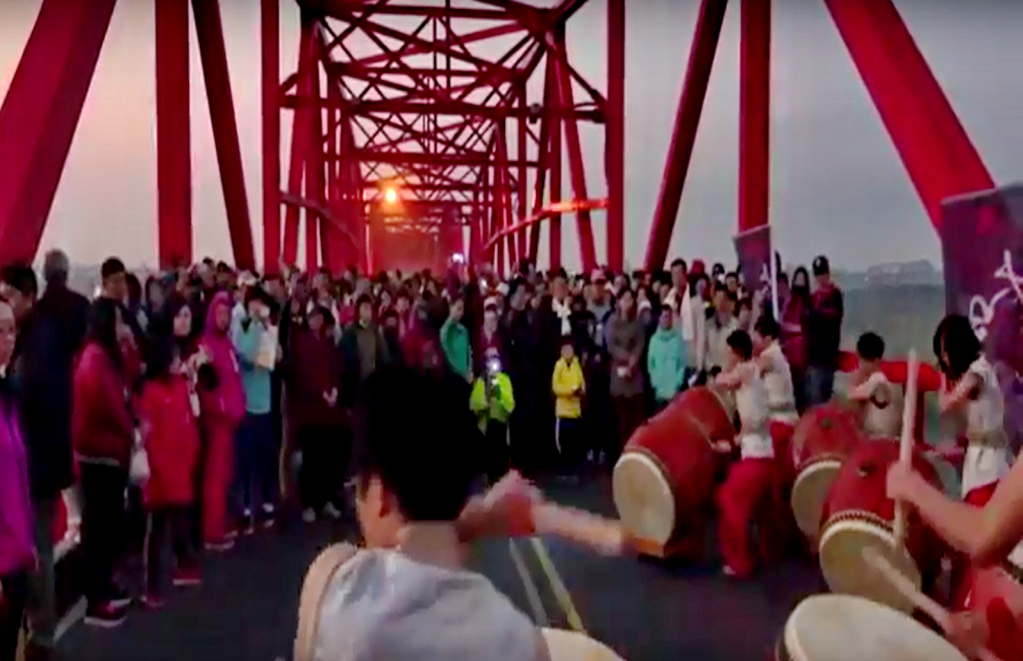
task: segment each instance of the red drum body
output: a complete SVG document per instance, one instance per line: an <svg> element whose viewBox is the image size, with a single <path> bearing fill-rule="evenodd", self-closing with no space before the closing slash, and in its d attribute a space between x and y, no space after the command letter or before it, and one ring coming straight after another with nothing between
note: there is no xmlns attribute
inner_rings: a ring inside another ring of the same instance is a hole
<svg viewBox="0 0 1023 661"><path fill-rule="evenodd" d="M734 401L730 394L708 387L701 386L688 389L682 393L674 400L673 404L686 413L703 431L711 440L731 440L736 433L734 420L736 411Z"/></svg>
<svg viewBox="0 0 1023 661"><path fill-rule="evenodd" d="M637 429L626 445L613 473L613 497L623 525L635 538L665 546L675 538L702 528L713 503L714 483L719 461L704 426L695 422L681 396L659 414Z"/></svg>
<svg viewBox="0 0 1023 661"><path fill-rule="evenodd" d="M886 496L886 479L888 468L899 459L899 441L880 438L864 444L846 459L836 477L824 509L824 522L821 529L819 555L824 578L833 592L861 596L904 612L912 612L913 606L905 597L863 560L863 549L870 546L885 557L919 588L928 588L940 572L945 545L937 534L912 515L908 518L905 543L897 547L893 531L895 503ZM933 466L921 452L914 450L912 461L914 469L935 487L941 488L941 482Z"/></svg>
<svg viewBox="0 0 1023 661"><path fill-rule="evenodd" d="M792 457L796 476L791 490L791 500L794 517L801 531L810 539L816 540L820 529L822 511L834 480L845 458L860 445L863 435L855 416L851 411L836 404L825 404L813 408L801 417L793 431L791 443Z"/></svg>

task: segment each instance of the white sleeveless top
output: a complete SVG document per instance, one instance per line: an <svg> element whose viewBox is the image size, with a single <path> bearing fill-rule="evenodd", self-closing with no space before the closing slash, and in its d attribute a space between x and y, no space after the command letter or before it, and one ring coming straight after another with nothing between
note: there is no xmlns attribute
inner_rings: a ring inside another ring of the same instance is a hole
<svg viewBox="0 0 1023 661"><path fill-rule="evenodd" d="M761 359L768 363L768 368L762 374L762 378L766 392L770 420L794 424L798 419L796 408L795 391L790 366L778 342L774 341L762 351Z"/></svg>
<svg viewBox="0 0 1023 661"><path fill-rule="evenodd" d="M321 604L313 657L317 661L451 661L459 658L468 661L539 661L538 631L534 624L483 576L466 570L446 568L417 562L394 550L361 550L349 562L355 564L347 571L338 571L326 590Z"/></svg>
<svg viewBox="0 0 1023 661"><path fill-rule="evenodd" d="M869 387L870 398L865 401L863 424L864 430L868 437L875 438L898 438L901 433L903 409L903 398L901 390L889 381L882 371L872 373L866 382Z"/></svg>
<svg viewBox="0 0 1023 661"><path fill-rule="evenodd" d="M966 402L967 436L970 440L967 446L963 468L962 493L964 497L972 490L998 481L1009 471L1012 459L1007 444L991 444L977 441L976 438L1004 433L1004 401L995 370L985 357L981 356L972 364L967 373L978 375L981 385L977 398Z"/></svg>
<svg viewBox="0 0 1023 661"><path fill-rule="evenodd" d="M768 415L768 394L763 380L756 365L750 361L738 368L743 371L743 383L735 392L736 405L741 425L739 444L742 459L774 458L773 444L767 431Z"/></svg>

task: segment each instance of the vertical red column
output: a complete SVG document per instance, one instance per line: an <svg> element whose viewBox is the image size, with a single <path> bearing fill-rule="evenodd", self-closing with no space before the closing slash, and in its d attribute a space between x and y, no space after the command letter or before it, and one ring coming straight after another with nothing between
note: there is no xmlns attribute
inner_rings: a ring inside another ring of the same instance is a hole
<svg viewBox="0 0 1023 661"><path fill-rule="evenodd" d="M306 98L309 105L307 122L304 129L308 131L305 156L305 197L320 206L324 201L324 177L323 112L319 100L321 96L321 83L319 73L320 42L318 32L314 29L310 46L313 55L309 63L308 71L304 72L300 86L301 95ZM311 271L321 264L320 244L321 234L325 249L329 249L329 239L323 231L324 220L321 215L311 207L305 207L306 268Z"/></svg>
<svg viewBox="0 0 1023 661"><path fill-rule="evenodd" d="M528 111L526 90L524 84L520 86L517 98L521 114L518 119L517 144L517 157L519 161L517 195L517 214L516 223L523 221L528 215L528 152L527 129L528 117L524 114ZM518 247L517 251L520 260L526 258L528 249L527 228L522 228L517 233Z"/></svg>
<svg viewBox="0 0 1023 661"><path fill-rule="evenodd" d="M0 257L0 263L29 262L34 258L55 194L115 5L115 0L44 0L33 29L0 109Z"/></svg>
<svg viewBox="0 0 1023 661"><path fill-rule="evenodd" d="M546 107L546 116L544 121L549 122L549 149L547 164L550 171L550 186L549 203L553 205L562 202L562 122L557 59L553 49L548 49L547 61L546 83L550 92L548 98L552 103ZM549 217L549 263L551 269L561 268L562 263L561 246L562 242L561 221L562 216L559 211Z"/></svg>
<svg viewBox="0 0 1023 661"><path fill-rule="evenodd" d="M769 193L770 73L771 0L742 0L741 9L740 77L739 180L738 228L740 232L760 227L768 223Z"/></svg>
<svg viewBox="0 0 1023 661"><path fill-rule="evenodd" d="M189 0L155 0L155 25L156 99L158 234L158 260L161 268L168 268L193 262L191 209L192 205L190 118L189 23Z"/></svg>
<svg viewBox="0 0 1023 661"><path fill-rule="evenodd" d="M280 107L278 98L280 83L280 31L279 0L261 0L261 102L262 124L262 186L263 222L263 266L266 273L278 273L281 259L281 213L280 200L281 180Z"/></svg>
<svg viewBox="0 0 1023 661"><path fill-rule="evenodd" d="M607 226L607 260L611 269L618 271L624 268L625 237L624 226L624 143L625 139L624 116L625 88L625 0L608 0L608 63L607 67L608 85L606 116L605 152L608 195Z"/></svg>
<svg viewBox="0 0 1023 661"><path fill-rule="evenodd" d="M659 270L664 266L693 149L727 5L727 0L702 0L698 21L689 56L689 63L675 122L675 127L666 163L660 192L647 246L646 265L647 270Z"/></svg>
<svg viewBox="0 0 1023 661"><path fill-rule="evenodd" d="M239 143L236 119L225 47L220 9L218 0L193 0L193 9L216 148L231 240L237 268L255 268L255 257L252 238L252 230Z"/></svg>
<svg viewBox="0 0 1023 661"><path fill-rule="evenodd" d="M545 190L548 171L550 167L550 156L551 140L550 136L551 122L546 113L541 119L539 135L537 172L534 184L533 200L531 206L531 215L536 216L544 206ZM542 222L535 222L529 229L529 257L535 266L538 258L542 226ZM551 83L548 75L545 83L543 108L549 107L551 100Z"/></svg>

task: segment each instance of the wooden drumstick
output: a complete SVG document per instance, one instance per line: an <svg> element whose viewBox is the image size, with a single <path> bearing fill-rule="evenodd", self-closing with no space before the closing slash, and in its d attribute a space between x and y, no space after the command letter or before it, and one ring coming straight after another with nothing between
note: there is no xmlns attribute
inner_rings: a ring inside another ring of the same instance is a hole
<svg viewBox="0 0 1023 661"><path fill-rule="evenodd" d="M907 465L911 464L914 439L916 408L917 386L919 367L917 355L915 349L911 349L908 356L908 372L905 393L899 461ZM906 532L906 510L904 502L898 501L895 504L895 513L893 530L897 545L902 546L905 540Z"/></svg>
<svg viewBox="0 0 1023 661"><path fill-rule="evenodd" d="M951 628L951 617L948 611L932 599L923 593L907 578L894 567L877 549L868 546L863 548L861 552L864 560L874 569L887 579L912 605L924 613L937 623L944 631L949 632ZM976 652L980 661L1002 661L999 657L983 646Z"/></svg>
<svg viewBox="0 0 1023 661"><path fill-rule="evenodd" d="M549 503L543 503L533 507L533 514L535 530L538 534L551 534L576 543L606 555L621 555L626 548L626 535L619 523L584 511Z"/></svg>

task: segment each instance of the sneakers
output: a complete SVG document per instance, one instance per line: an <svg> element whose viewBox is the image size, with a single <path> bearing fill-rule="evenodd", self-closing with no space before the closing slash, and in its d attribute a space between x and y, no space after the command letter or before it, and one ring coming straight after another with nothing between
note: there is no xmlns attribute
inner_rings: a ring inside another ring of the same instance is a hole
<svg viewBox="0 0 1023 661"><path fill-rule="evenodd" d="M193 587L201 585L201 574L198 568L190 568L192 567L183 568L179 567L174 572L172 578L172 582L175 587Z"/></svg>
<svg viewBox="0 0 1023 661"><path fill-rule="evenodd" d="M151 594L147 594L142 596L141 603L146 610L161 610L165 605L165 601L159 596Z"/></svg>
<svg viewBox="0 0 1023 661"><path fill-rule="evenodd" d="M125 622L128 608L124 606L118 607L109 602L99 604L88 606L84 620L86 625L96 627L110 629L118 627Z"/></svg>
<svg viewBox="0 0 1023 661"><path fill-rule="evenodd" d="M234 547L235 543L234 539L237 537L237 531L231 531L235 533L232 537L230 533L223 539L219 541L212 541L206 542L204 546L207 551L218 552L225 552L230 550Z"/></svg>
<svg viewBox="0 0 1023 661"><path fill-rule="evenodd" d="M275 509L272 504L264 503L262 506L263 519L261 524L263 529L269 529L275 526Z"/></svg>
<svg viewBox="0 0 1023 661"><path fill-rule="evenodd" d="M317 517L315 511L311 508L307 508L303 510L302 517L303 521L307 523L314 523Z"/></svg>
<svg viewBox="0 0 1023 661"><path fill-rule="evenodd" d="M327 502L329 503L324 507L323 512L326 516L336 520L342 518L342 513L340 509L332 503Z"/></svg>
<svg viewBox="0 0 1023 661"><path fill-rule="evenodd" d="M109 601L110 605L116 608L127 608L133 603L133 598L125 590L115 587L114 594Z"/></svg>

